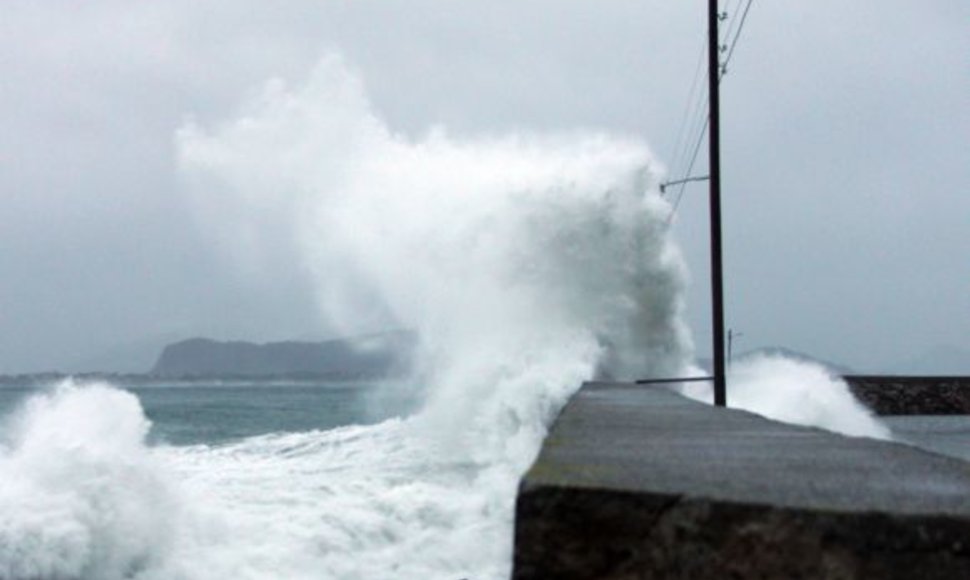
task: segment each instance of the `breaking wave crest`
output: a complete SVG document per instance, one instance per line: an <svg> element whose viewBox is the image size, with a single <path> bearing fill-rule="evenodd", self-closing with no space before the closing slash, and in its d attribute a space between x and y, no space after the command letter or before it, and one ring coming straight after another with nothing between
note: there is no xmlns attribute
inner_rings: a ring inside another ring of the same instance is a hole
<svg viewBox="0 0 970 580"><path fill-rule="evenodd" d="M171 545L172 533L180 506L165 468L149 453L143 442L149 425L135 396L100 383L81 388L69 381L52 392L30 398L20 411L6 420L0 452L0 579L127 578L160 562Z"/></svg>
<svg viewBox="0 0 970 580"><path fill-rule="evenodd" d="M66 579L377 578L500 577L509 542L502 525L508 517L514 481L493 466L451 460L407 421L393 420L374 426L254 437L226 446L147 447L144 442L149 425L134 395L104 384L78 385L68 382L45 394L34 396L7 423L0 463L0 579Z"/></svg>

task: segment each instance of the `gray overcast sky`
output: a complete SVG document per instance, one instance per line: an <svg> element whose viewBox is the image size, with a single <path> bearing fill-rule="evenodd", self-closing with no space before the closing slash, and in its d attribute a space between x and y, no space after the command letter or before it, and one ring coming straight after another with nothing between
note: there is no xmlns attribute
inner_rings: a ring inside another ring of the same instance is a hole
<svg viewBox="0 0 970 580"><path fill-rule="evenodd" d="M0 8L0 205L0 373L87 368L127 356L129 369L142 368L164 341L196 335L264 340L325 335L305 279L279 271L263 282L240 273L193 222L175 167L174 132L190 118L210 124L231 116L241 101L273 76L298 83L325 53L336 50L361 73L377 111L397 130L417 134L438 123L457 135L592 127L645 137L662 161L670 162L703 38L705 2L698 0L398 1L254 1L10 0ZM970 350L970 33L970 4L962 0L839 2L832 0L756 0L722 89L728 324L744 333L740 348L779 344L874 371L940 344ZM706 222L704 187L693 187L684 197L676 228L694 276L689 306L700 351L708 344Z"/></svg>

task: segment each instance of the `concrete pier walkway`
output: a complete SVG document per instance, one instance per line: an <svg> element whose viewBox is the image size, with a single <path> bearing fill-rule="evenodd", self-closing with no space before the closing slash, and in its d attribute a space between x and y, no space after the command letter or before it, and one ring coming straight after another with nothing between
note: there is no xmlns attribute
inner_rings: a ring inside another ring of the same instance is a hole
<svg viewBox="0 0 970 580"><path fill-rule="evenodd" d="M818 430L781 424L743 411L719 409L698 403L664 389L613 383L589 383L573 398L554 425L535 464L522 481L517 505L514 579L753 578L970 578L970 463L900 444L842 436Z"/></svg>

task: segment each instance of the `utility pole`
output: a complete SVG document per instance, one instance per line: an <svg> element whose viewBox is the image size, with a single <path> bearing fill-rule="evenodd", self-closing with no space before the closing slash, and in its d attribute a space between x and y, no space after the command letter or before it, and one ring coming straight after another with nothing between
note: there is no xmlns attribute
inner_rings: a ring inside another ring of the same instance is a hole
<svg viewBox="0 0 970 580"><path fill-rule="evenodd" d="M708 63L710 118L709 142L710 186L710 232L711 254L713 341L713 363L714 401L716 406L726 406L726 380L724 335L723 273L722 262L721 233L720 175L719 96L720 65L719 60L720 47L718 29L719 16L717 0L709 0L708 21Z"/></svg>

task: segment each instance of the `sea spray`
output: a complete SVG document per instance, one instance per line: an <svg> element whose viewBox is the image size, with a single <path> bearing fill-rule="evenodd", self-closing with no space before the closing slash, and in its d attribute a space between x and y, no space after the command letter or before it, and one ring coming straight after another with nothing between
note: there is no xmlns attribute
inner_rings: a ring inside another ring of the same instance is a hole
<svg viewBox="0 0 970 580"><path fill-rule="evenodd" d="M844 381L819 364L778 355L763 354L746 357L733 364L728 376L728 405L733 408L748 410L775 420L793 424L818 427L847 435L891 439L890 430L875 417L873 413L855 398ZM684 394L696 399L711 403L713 398L710 387L692 384L683 389Z"/></svg>
<svg viewBox="0 0 970 580"><path fill-rule="evenodd" d="M534 458L548 425L571 394L599 370L617 378L677 375L685 370L693 349L682 315L686 273L678 251L667 237L668 206L655 189L657 165L641 140L584 132L542 135L524 133L458 138L438 127L417 138L395 133L372 110L361 83L336 56L325 59L305 83L292 87L274 80L233 119L207 128L191 123L177 137L180 163L200 223L252 271L272 273L284 263L310 273L327 327L346 335L390 327L415 329L422 343L418 379L425 389L423 412L404 423L396 437L411 444L408 477L393 477L380 492L404 499L403 488L424 488L429 517L410 522L405 533L390 533L354 546L338 546L336 559L348 568L335 577L366 577L364 569L384 578L449 577L499 578L507 575L510 559L512 507L518 478ZM383 517L377 500L363 503L364 523ZM367 460L383 466L385 451L376 446ZM362 517L357 509L331 514L330 520ZM361 486L340 489L350 503ZM335 481L354 481L349 473L333 473ZM427 548L447 539L449 548ZM410 544L427 536L428 546ZM447 498L464 498L453 507Z"/></svg>
<svg viewBox="0 0 970 580"><path fill-rule="evenodd" d="M667 237L667 206L654 189L657 166L645 145L638 140L586 133L547 135L519 134L458 139L438 127L419 139L395 133L372 111L361 83L336 56L322 61L305 84L290 88L275 80L238 117L208 130L191 124L178 133L180 161L203 225L239 247L258 247L242 257L251 265L267 252L279 252L273 262L294 264L312 274L327 325L347 335L383 327L415 328L422 341L423 381L427 386L426 424L443 431L440 437L477 456L517 448L519 466L530 462L548 421L570 394L604 362L614 377L671 376L683 371L692 346L681 315L685 271L678 252Z"/></svg>
<svg viewBox="0 0 970 580"><path fill-rule="evenodd" d="M172 493L173 486L163 468L148 453L143 440L150 426L134 396L101 383L82 386L67 380L46 393L31 397L17 413L5 419L0 450L0 579L129 578L163 561L170 545L180 506Z"/></svg>
<svg viewBox="0 0 970 580"><path fill-rule="evenodd" d="M364 506L392 504L369 499L346 520L336 512L330 518L356 539L354 563L329 553L330 564L347 566L336 577L366 577L365 570L386 577L506 577L510 560L512 506L518 478L533 460L549 423L572 393L597 372L620 379L679 376L687 372L693 348L683 320L685 267L667 232L668 206L655 189L657 165L639 140L592 133L497 135L459 138L438 127L417 138L395 133L372 110L360 81L336 56L324 60L305 83L291 88L275 80L234 119L211 127L187 126L178 135L181 166L202 226L218 235L251 269L269 256L270 269L293 263L312 277L326 325L346 335L387 327L414 328L421 340L420 381L427 397L422 412L401 424L395 437L408 443L407 476L392 475L375 488L406 502L402 490L415 485L430 502L418 511L434 517L407 520L406 531L358 537L346 523L365 513L364 523L387 516ZM738 402L785 420L809 422L858 434L879 435L882 431L835 382L809 397L794 396L806 376L810 392L820 384L813 373L791 373L776 366L783 393L777 406L758 395L766 389L755 371L736 392ZM346 472L338 477L348 501L361 489ZM449 549L430 549L447 536ZM782 412L785 406L801 408L801 415ZM384 464L380 445L370 451Z"/></svg>
<svg viewBox="0 0 970 580"><path fill-rule="evenodd" d="M492 491L512 485L505 470L450 458L406 421L393 420L377 425L259 436L216 447L206 445L146 447L143 442L148 423L135 395L102 383L85 385L70 382L30 398L24 406L5 419L0 464L0 577L4 580L104 579L173 580L265 579L500 578L507 572L507 520L512 497Z"/></svg>

